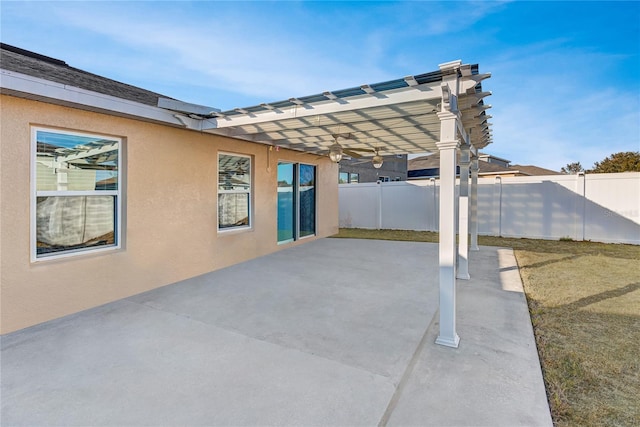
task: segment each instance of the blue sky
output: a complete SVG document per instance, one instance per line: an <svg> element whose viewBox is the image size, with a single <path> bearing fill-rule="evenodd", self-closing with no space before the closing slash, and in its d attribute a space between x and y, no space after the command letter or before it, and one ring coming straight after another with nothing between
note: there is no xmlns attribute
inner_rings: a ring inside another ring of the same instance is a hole
<svg viewBox="0 0 640 427"><path fill-rule="evenodd" d="M494 93L484 101L492 105L493 143L484 151L519 164L532 164L557 170L569 162L580 161L586 169L615 151L640 151L640 2L309 2L303 1L217 2L209 1L19 2L3 0L0 4L2 42L64 60L72 66L186 101L223 109L248 106L393 79L438 70L438 64L461 58L464 63L479 63L481 72L491 72L492 78L483 82L484 89Z"/></svg>

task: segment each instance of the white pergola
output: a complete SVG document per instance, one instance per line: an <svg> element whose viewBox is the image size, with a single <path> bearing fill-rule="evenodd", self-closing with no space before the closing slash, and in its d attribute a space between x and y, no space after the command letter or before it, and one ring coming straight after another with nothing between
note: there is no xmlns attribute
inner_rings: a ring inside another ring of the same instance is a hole
<svg viewBox="0 0 640 427"><path fill-rule="evenodd" d="M327 154L339 135L344 137L337 139L347 153L350 149L369 150L372 156L377 150L384 154L406 154L440 151L440 203L439 282L440 330L436 343L452 347L458 347L459 338L456 332L456 279L469 279L468 266L468 250L477 250L477 203L478 151L491 142L490 124L483 98L491 94L482 91L481 82L491 74L479 74L477 65L462 64L461 60L440 64L438 71L380 83L266 104L227 111L205 111L200 108L184 109L184 104L162 99L158 105L178 112L176 116L186 127L239 139L323 155ZM456 154L460 149L460 191L456 198ZM462 236L456 247L456 233ZM456 228L456 210L459 215Z"/></svg>
<svg viewBox="0 0 640 427"><path fill-rule="evenodd" d="M437 71L390 81L250 107L224 111L163 98L154 106L0 68L0 93L163 124L321 155L326 155L340 134L339 142L347 153L354 149L368 150L372 157L377 149L382 154L407 154L440 151L440 202L439 283L440 329L436 343L457 348L459 340L456 330L456 279L468 279L468 255L470 250L477 250L477 201L478 151L491 142L490 124L483 98L491 94L482 90L481 82L491 74L480 74L477 66L455 61L440 65ZM456 197L456 156L460 149L460 191ZM456 247L456 232L462 237Z"/></svg>

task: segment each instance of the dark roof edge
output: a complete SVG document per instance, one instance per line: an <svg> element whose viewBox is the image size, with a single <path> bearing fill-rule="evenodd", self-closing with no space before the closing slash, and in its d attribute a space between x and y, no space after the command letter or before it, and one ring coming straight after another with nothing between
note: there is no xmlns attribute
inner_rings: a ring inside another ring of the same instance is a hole
<svg viewBox="0 0 640 427"><path fill-rule="evenodd" d="M68 66L68 64L64 61L34 52L24 49L20 48L0 42L0 49L10 51L21 55L30 57L46 62L62 66Z"/></svg>

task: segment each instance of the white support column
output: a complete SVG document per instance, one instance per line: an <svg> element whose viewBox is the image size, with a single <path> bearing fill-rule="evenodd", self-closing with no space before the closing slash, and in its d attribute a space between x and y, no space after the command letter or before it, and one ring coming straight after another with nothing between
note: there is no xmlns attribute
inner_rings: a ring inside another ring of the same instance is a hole
<svg viewBox="0 0 640 427"><path fill-rule="evenodd" d="M459 230L458 234L459 238L458 251L458 264L456 277L459 279L470 280L468 259L469 255L469 176L470 154L470 148L468 144L461 147L460 166L459 206Z"/></svg>
<svg viewBox="0 0 640 427"><path fill-rule="evenodd" d="M470 251L479 251L478 240L478 216L477 218L478 210L477 204L478 198L478 173L479 169L478 158L476 157L471 162L471 177L470 200L470 224L471 242Z"/></svg>
<svg viewBox="0 0 640 427"><path fill-rule="evenodd" d="M455 225L456 199L455 195L456 173L456 154L459 144L457 137L457 126L458 116L450 112L444 111L437 114L441 121L441 130L440 141L437 145L440 153L440 164L439 241L439 334L436 340L436 344L457 348L459 344L459 337L456 332L456 234Z"/></svg>

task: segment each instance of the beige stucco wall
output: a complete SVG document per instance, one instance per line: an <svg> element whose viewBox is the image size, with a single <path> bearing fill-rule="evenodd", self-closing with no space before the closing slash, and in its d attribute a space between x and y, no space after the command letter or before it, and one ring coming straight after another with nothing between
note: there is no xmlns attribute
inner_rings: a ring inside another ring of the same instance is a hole
<svg viewBox="0 0 640 427"><path fill-rule="evenodd" d="M0 152L0 263L1 333L6 333L221 268L310 240L277 246L277 203L276 176L278 159L317 165L317 238L328 236L338 231L338 204L337 167L326 158L282 150L269 153L266 146L197 132L74 109L9 96L1 95ZM125 138L125 206L122 249L55 260L30 262L30 129L34 125L109 135ZM218 151L253 155L253 226L251 230L227 233L217 233L217 155Z"/></svg>

